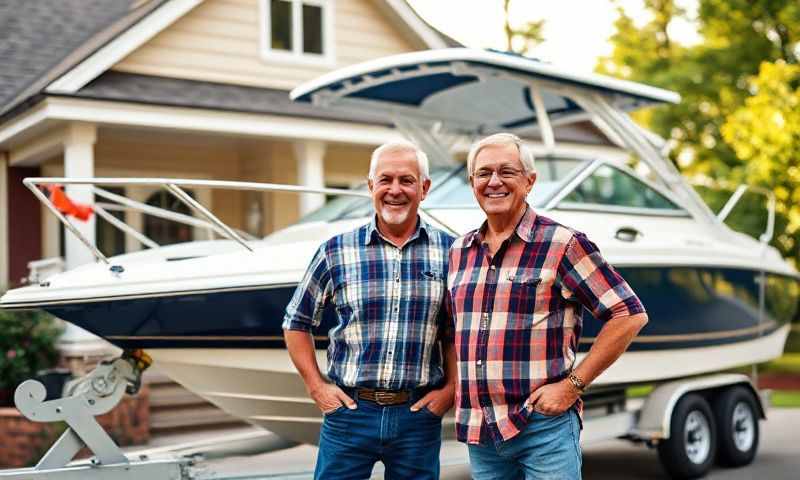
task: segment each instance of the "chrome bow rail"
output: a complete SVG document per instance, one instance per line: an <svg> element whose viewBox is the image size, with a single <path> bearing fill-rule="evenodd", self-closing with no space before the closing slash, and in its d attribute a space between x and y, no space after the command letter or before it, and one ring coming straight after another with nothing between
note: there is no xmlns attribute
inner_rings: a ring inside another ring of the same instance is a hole
<svg viewBox="0 0 800 480"><path fill-rule="evenodd" d="M185 191L184 188L208 188L264 192L268 191L301 194L319 194L352 196L369 198L369 193L365 191L330 188L316 188L294 185L233 181L150 178L74 178L52 177L32 177L23 180L24 185L60 220L62 224L90 250L97 260L110 263L107 257L60 211L40 188L47 185L88 185L92 187L93 194L108 201L96 203L92 206L96 214L126 234L131 236L148 248L156 248L160 246L154 241L124 222L113 216L109 211L134 211L192 226L205 228L223 237L236 242L249 251L254 251L247 241L257 240L254 236L230 227L223 222L209 210ZM163 188L206 220L145 204L101 188L98 186L146 186ZM453 234L457 232L420 206L420 213L441 228Z"/></svg>
<svg viewBox="0 0 800 480"><path fill-rule="evenodd" d="M251 182L152 178L82 178L34 177L24 179L23 183L61 222L74 235L92 252L96 259L108 264L109 260L52 202L40 187L48 185L90 185L95 195L111 202L99 202L93 205L94 211L113 226L136 239L148 248L159 247L157 243L132 227L110 214L108 210L131 210L197 227L204 227L228 239L235 241L247 250L253 251L247 240L256 240L252 235L237 231L224 223L209 210L187 193L183 188L206 188L227 189L243 191L271 191L304 194L324 194L369 197L368 192L352 190L327 188L316 188L288 185ZM206 220L141 203L103 189L98 186L153 186L163 188Z"/></svg>

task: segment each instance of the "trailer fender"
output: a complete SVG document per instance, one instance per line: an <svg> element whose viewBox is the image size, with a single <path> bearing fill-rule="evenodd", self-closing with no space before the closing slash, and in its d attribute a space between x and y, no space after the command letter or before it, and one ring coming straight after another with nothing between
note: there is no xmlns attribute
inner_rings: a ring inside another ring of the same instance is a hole
<svg viewBox="0 0 800 480"><path fill-rule="evenodd" d="M759 418L766 419L765 410L762 399L757 390L746 375L738 374L715 374L705 376L678 380L659 385L647 398L640 412L639 418L631 434L633 437L644 440L659 440L669 438L670 434L672 413L677 402L686 394L690 392L710 392L734 385L742 385L750 389L753 394L759 409Z"/></svg>

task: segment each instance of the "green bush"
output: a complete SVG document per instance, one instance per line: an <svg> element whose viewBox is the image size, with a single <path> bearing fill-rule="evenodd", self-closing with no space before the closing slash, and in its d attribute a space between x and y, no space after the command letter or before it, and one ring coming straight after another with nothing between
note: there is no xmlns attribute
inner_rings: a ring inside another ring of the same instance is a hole
<svg viewBox="0 0 800 480"><path fill-rule="evenodd" d="M14 390L19 383L33 377L41 370L54 367L58 359L58 353L56 347L56 341L61 332L53 317L43 312L37 311L29 311L13 312L0 309L0 390Z"/></svg>

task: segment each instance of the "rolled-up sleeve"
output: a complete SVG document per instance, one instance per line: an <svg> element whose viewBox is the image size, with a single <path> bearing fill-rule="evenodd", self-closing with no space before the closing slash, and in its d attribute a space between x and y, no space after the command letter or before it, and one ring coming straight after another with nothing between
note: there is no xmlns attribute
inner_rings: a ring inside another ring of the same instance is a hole
<svg viewBox="0 0 800 480"><path fill-rule="evenodd" d="M577 301L590 311L597 319L604 322L614 318L623 317L645 312L644 306L625 280L602 256L597 246L583 234L577 233L570 239L559 265L558 274L563 297L569 301Z"/></svg>
<svg viewBox="0 0 800 480"><path fill-rule="evenodd" d="M327 262L325 245L323 244L316 253L309 266L302 280L295 291L293 296L287 307L282 326L284 330L293 330L310 331L315 327L319 326L321 320L324 305L331 292L330 275Z"/></svg>

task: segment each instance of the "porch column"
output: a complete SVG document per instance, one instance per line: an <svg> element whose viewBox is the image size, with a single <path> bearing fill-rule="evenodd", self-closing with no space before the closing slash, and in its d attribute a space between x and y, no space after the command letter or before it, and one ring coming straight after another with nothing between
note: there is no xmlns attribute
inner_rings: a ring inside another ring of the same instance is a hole
<svg viewBox="0 0 800 480"><path fill-rule="evenodd" d="M96 140L96 126L92 124L80 123L74 123L68 127L64 140L64 176L77 178L94 177L94 144ZM65 261L67 270L96 260L94 256L70 231L65 231ZM67 194L73 201L83 204L94 204L94 198L90 186L74 185L66 187ZM70 218L74 226L88 239L90 243L95 244L95 217L93 214L88 221L82 221Z"/></svg>
<svg viewBox="0 0 800 480"><path fill-rule="evenodd" d="M298 183L303 186L315 188L325 188L324 175L324 157L326 149L326 143L318 141L298 141L293 144L295 153L295 157L298 163ZM322 206L325 202L325 196L322 194L300 194L300 216L304 215Z"/></svg>
<svg viewBox="0 0 800 480"><path fill-rule="evenodd" d="M9 256L8 215L9 198L8 193L8 159L6 153L0 151L0 292L5 291L9 284Z"/></svg>
<svg viewBox="0 0 800 480"><path fill-rule="evenodd" d="M63 143L64 177L85 178L94 177L94 144L96 140L96 125L81 123L73 123L67 129ZM79 358L106 354L115 349L111 345L83 329L66 322L64 331L59 340L59 349L66 358ZM68 270L96 260L93 254L69 231L65 229L65 263ZM74 185L66 188L67 194L73 201L83 204L94 204L94 197L90 186ZM69 218L72 223L92 244L96 244L95 233L95 218L93 214L87 222Z"/></svg>

